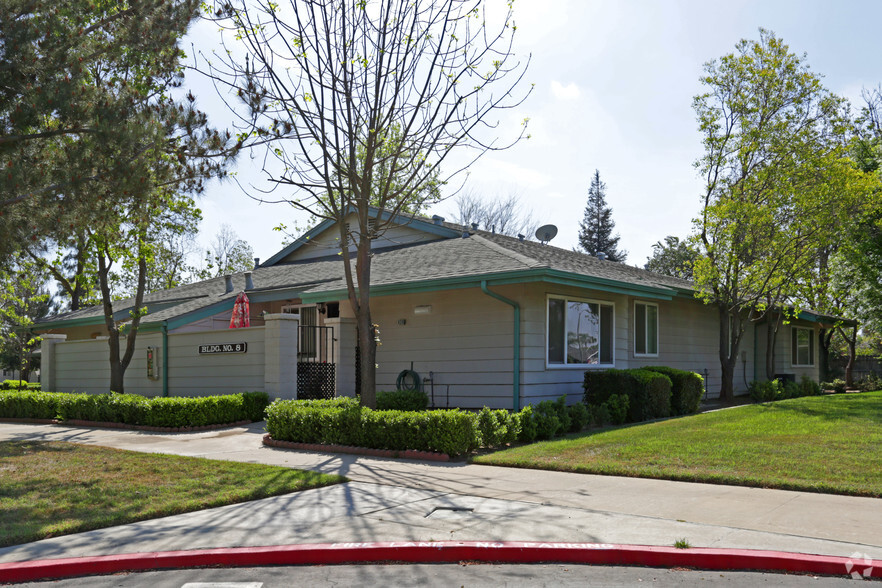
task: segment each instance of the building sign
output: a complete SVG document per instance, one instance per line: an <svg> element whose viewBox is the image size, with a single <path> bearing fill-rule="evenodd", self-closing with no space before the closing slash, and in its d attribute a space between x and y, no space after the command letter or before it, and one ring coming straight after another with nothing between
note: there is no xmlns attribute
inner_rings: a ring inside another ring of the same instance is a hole
<svg viewBox="0 0 882 588"><path fill-rule="evenodd" d="M210 344L200 345L198 350L199 354L237 353L247 353L247 343L243 342L239 343Z"/></svg>

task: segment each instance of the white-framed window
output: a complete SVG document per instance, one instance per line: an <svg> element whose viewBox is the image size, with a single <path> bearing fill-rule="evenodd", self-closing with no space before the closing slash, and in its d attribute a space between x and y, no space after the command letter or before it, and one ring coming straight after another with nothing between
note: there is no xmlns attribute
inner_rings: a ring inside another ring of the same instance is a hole
<svg viewBox="0 0 882 588"><path fill-rule="evenodd" d="M635 356L658 356L658 338L659 334L658 323L658 304L642 302L635 302L634 340L635 344L634 348Z"/></svg>
<svg viewBox="0 0 882 588"><path fill-rule="evenodd" d="M791 329L791 354L793 366L814 366L814 330L812 329L792 326Z"/></svg>
<svg viewBox="0 0 882 588"><path fill-rule="evenodd" d="M547 367L571 367L614 366L614 304L607 302L587 300L558 296L547 296L547 322L546 361Z"/></svg>

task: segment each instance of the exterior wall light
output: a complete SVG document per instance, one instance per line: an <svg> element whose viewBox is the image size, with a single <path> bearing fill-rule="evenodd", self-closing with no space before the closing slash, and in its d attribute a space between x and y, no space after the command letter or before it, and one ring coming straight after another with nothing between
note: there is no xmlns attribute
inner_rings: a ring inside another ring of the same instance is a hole
<svg viewBox="0 0 882 588"><path fill-rule="evenodd" d="M432 313L432 305L420 305L414 307L414 315L426 315Z"/></svg>

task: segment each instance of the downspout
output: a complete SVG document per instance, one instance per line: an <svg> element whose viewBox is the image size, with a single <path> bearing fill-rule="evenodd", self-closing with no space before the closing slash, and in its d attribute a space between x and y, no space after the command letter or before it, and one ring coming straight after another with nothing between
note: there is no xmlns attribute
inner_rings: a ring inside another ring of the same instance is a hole
<svg viewBox="0 0 882 588"><path fill-rule="evenodd" d="M169 394L168 385L168 326L166 321L161 324L162 342L162 360L161 364L162 368L162 396L167 398Z"/></svg>
<svg viewBox="0 0 882 588"><path fill-rule="evenodd" d="M517 413L520 409L520 392L519 388L520 378L520 307L518 303L505 297L493 292L488 289L486 280L481 280L481 289L483 293L513 307L514 311L514 333L513 356L513 410Z"/></svg>

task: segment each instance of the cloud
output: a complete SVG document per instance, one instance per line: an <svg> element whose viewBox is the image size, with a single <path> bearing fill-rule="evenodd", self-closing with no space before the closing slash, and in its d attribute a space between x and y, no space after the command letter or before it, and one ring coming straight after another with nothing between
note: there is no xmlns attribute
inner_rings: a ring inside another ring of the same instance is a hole
<svg viewBox="0 0 882 588"><path fill-rule="evenodd" d="M577 85L573 82L572 82L566 86L555 80L551 82L551 90L555 98L562 100L574 100L580 97L581 93Z"/></svg>

